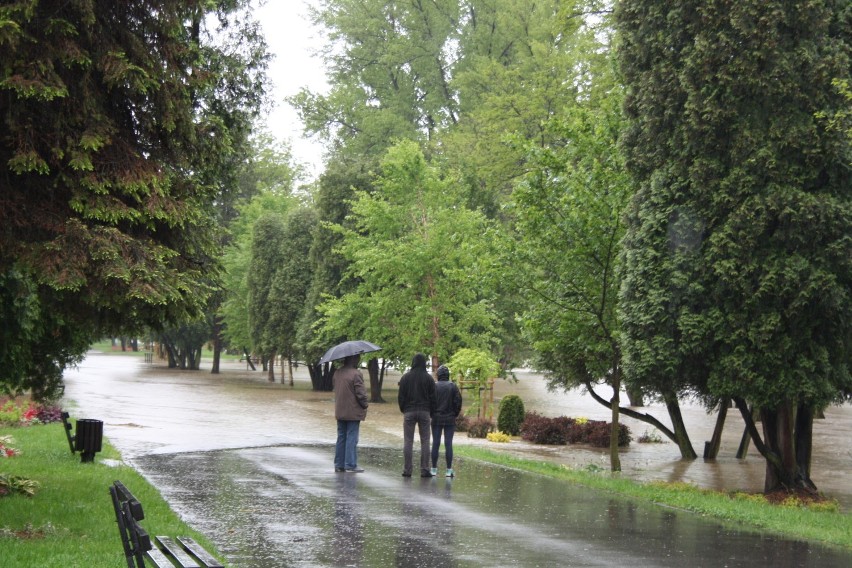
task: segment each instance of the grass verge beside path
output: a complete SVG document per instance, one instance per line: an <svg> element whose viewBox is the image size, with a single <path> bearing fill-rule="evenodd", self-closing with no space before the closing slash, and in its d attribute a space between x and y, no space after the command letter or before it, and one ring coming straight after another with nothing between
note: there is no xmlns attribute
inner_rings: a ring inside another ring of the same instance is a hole
<svg viewBox="0 0 852 568"><path fill-rule="evenodd" d="M739 524L746 528L755 528L769 531L779 535L828 544L852 549L852 516L835 511L800 506L774 505L767 502L760 495L736 494L730 495L719 492L704 490L685 483L640 483L611 475L609 471L596 472L571 469L563 465L519 458L502 453L469 446L457 445L454 449L455 455L540 474L598 490L611 492L653 503L677 508L720 520Z"/></svg>
<svg viewBox="0 0 852 568"><path fill-rule="evenodd" d="M0 436L13 436L14 442L10 445L20 450L20 455L0 459L0 473L20 476L37 481L40 486L32 498L17 494L0 497L0 563L5 568L29 568L35 566L62 566L80 568L113 568L126 565L108 487L116 480L121 480L142 503L146 517L142 524L151 534L190 535L211 551L215 550L208 540L185 524L169 507L157 490L132 468L125 465L112 466L102 463L104 459L118 460L121 456L105 440L103 451L96 456L94 463L81 463L79 454L71 454L61 423L17 428L0 428Z"/></svg>

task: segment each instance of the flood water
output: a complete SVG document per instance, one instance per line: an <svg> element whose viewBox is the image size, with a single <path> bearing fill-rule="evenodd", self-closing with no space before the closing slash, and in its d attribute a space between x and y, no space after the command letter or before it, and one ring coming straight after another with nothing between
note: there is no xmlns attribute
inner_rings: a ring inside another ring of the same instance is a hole
<svg viewBox="0 0 852 568"><path fill-rule="evenodd" d="M234 362L220 377L204 372L171 371L133 358L90 355L78 369L67 373L66 399L73 418L104 419L106 436L165 496L175 510L214 542L232 566L266 568L289 566L663 566L793 566L846 567L852 565L852 552L770 536L710 522L695 515L567 485L543 477L457 458L457 478L401 479L401 417L395 404L373 404L362 427L359 461L365 474L334 474L332 445L336 434L331 393L314 393L297 373L296 387L268 383L260 372L246 373ZM732 488L762 487L763 463L755 453L745 460L733 459L743 426L730 417L719 463L680 462L674 444L633 444L621 454L626 475L644 479L680 479ZM849 408L843 406L818 424L815 442L830 440L835 451L818 449L814 462L814 477L823 491L826 478L837 484L842 502L852 490L847 476L850 469ZM510 391L521 394L527 408L545 414L606 419L609 412L580 394L547 394L540 378L525 372L517 384L497 384L496 399ZM510 451L576 465L601 464L606 451L567 447L543 448L512 441ZM711 433L715 418L698 408L687 408L687 422L696 447ZM842 471L822 474L826 464L842 466ZM457 443L492 444L459 436ZM393 401L396 390L386 387L385 399ZM630 426L637 436L646 428Z"/></svg>

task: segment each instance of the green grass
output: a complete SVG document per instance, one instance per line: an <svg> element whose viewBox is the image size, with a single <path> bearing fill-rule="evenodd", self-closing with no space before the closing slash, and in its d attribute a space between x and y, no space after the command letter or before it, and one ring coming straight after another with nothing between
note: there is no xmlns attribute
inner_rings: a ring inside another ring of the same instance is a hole
<svg viewBox="0 0 852 568"><path fill-rule="evenodd" d="M185 524L169 507L157 490L132 468L126 465L110 466L103 463L103 459L119 460L118 452L105 441L103 452L97 454L94 463L81 463L79 454L71 454L61 423L17 428L0 428L0 436L12 435L14 442L10 445L22 451L20 455L9 458L0 458L0 473L25 477L37 481L40 486L32 498L17 494L0 497L0 563L6 568L27 568L35 566L60 566L78 568L113 568L126 565L108 487L116 480L122 481L143 505L146 517L142 524L151 534L190 535L211 551L215 550L208 540Z"/></svg>
<svg viewBox="0 0 852 568"><path fill-rule="evenodd" d="M685 483L641 483L626 479L606 471L595 471L572 469L562 465L523 459L504 454L469 446L458 445L454 449L456 455L539 474L587 487L596 490L616 493L649 502L693 512L700 515L749 527L762 529L780 535L829 544L852 549L852 516L841 513L829 504L833 510L819 510L820 506L812 507L780 505L770 504L760 496L737 494L730 495L720 492L704 490Z"/></svg>
<svg viewBox="0 0 852 568"><path fill-rule="evenodd" d="M98 351L105 355L131 356L138 357L143 357L147 350L140 345L139 350L134 352L128 344L125 351L121 351L120 342L114 349L110 340L103 340L93 343L90 347L90 349ZM209 361L213 359L213 350L209 346L205 345L202 351L202 360L207 360ZM222 360L237 360L241 358L242 354L230 354L223 351L220 356Z"/></svg>

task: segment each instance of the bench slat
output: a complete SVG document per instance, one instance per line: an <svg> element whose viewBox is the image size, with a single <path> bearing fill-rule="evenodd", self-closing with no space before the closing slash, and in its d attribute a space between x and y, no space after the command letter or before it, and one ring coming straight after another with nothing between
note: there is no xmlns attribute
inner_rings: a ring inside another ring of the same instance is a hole
<svg viewBox="0 0 852 568"><path fill-rule="evenodd" d="M153 548L145 553L145 557L149 560L158 568L174 568L174 564L157 548Z"/></svg>
<svg viewBox="0 0 852 568"><path fill-rule="evenodd" d="M182 568L202 568L187 552L170 537L164 536L157 536L156 539L166 552L174 558Z"/></svg>
<svg viewBox="0 0 852 568"><path fill-rule="evenodd" d="M225 568L216 558L211 555L193 539L189 537L177 537L177 540L192 554L207 568Z"/></svg>

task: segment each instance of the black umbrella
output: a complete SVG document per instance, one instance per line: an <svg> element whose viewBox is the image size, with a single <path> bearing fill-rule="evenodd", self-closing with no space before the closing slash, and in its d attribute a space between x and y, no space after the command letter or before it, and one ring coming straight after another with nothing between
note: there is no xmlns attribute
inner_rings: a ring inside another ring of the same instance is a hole
<svg viewBox="0 0 852 568"><path fill-rule="evenodd" d="M381 350L381 347L364 340L353 340L341 343L327 350L318 363L323 364L335 360L343 359L349 356L372 352Z"/></svg>

